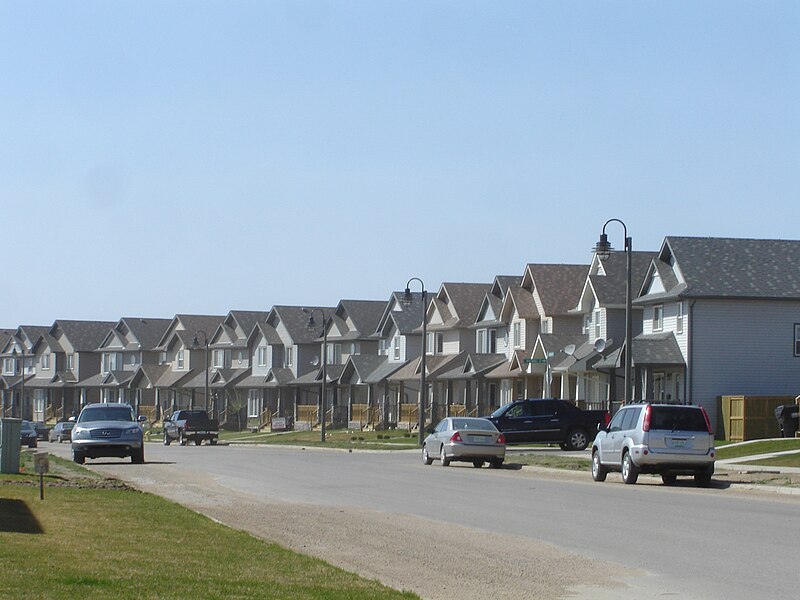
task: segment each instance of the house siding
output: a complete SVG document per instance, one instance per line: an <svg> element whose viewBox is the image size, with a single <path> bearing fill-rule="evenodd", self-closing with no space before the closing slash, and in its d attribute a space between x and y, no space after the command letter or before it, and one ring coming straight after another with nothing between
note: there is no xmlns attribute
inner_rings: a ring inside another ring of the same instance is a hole
<svg viewBox="0 0 800 600"><path fill-rule="evenodd" d="M697 300L692 307L691 388L687 400L705 407L711 417L717 422L717 397L724 395L777 395L796 396L800 388L800 357L794 357L792 345L794 323L800 322L800 301L753 301ZM684 332L687 324L685 319Z"/></svg>

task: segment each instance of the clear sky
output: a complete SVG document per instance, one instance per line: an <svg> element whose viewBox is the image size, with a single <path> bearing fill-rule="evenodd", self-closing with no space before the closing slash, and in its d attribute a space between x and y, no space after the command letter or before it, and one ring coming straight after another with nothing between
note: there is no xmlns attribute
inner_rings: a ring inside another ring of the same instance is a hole
<svg viewBox="0 0 800 600"><path fill-rule="evenodd" d="M58 318L115 320L123 316L170 317L177 313L225 314L232 309L267 310L275 304L334 305L342 298L385 300L411 277L421 277L432 292L444 281L491 282L495 275L521 275L528 262L587 263L606 219L622 218L637 250L657 250L666 235L800 239L800 3L761 1L378 1L0 1L0 242L3 247L0 326L48 325ZM607 232L614 247L623 247L622 228L611 224Z"/></svg>

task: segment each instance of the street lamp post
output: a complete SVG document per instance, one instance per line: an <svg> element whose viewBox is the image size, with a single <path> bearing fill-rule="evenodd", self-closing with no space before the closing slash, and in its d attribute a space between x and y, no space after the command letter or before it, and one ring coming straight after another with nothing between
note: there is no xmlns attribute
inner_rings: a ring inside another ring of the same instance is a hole
<svg viewBox="0 0 800 600"><path fill-rule="evenodd" d="M427 321L426 313L427 297L427 293L424 282L420 278L412 277L407 283L402 301L405 306L410 306L413 302L413 297L410 290L410 285L412 281L417 281L420 285L422 289L422 333L421 356L421 363L419 401L418 436L418 442L421 447L424 441L425 435L424 427L425 423L426 401L426 364L427 342L427 331L426 327Z"/></svg>
<svg viewBox="0 0 800 600"><path fill-rule="evenodd" d="M21 390L21 400L19 404L20 408L19 413L16 409L16 403L14 399L14 395L12 393L12 403L11 410L12 418L24 411L25 387L25 351L24 344L20 344L21 354L20 352L21 360L21 370L20 368L21 378L20 382ZM12 353L16 365L17 357L17 351L16 346L13 349Z"/></svg>
<svg viewBox="0 0 800 600"><path fill-rule="evenodd" d="M314 311L319 311L322 316L323 341L322 358L322 378L320 394L321 432L321 442L326 442L327 390L327 346L328 324L328 319L322 309L314 308L310 309L303 309L309 316L307 327L308 331L313 331L317 328L314 319Z"/></svg>
<svg viewBox="0 0 800 600"><path fill-rule="evenodd" d="M624 249L626 253L626 295L625 316L626 320L625 337L625 361L624 372L625 379L624 402L631 402L633 398L632 355L632 238L628 237L627 228L624 222L618 219L610 219L604 224L600 238L596 245L595 250L598 257L602 259L607 259L613 249L607 238L605 231L608 224L612 222L616 222L623 226L624 242ZM611 407L609 402L609 413Z"/></svg>
<svg viewBox="0 0 800 600"><path fill-rule="evenodd" d="M206 332L202 330L196 330L193 340L192 347L194 349L199 349L201 345L205 347L205 408L207 412L209 408L209 341ZM217 418L215 402L212 402L211 407L211 412L212 418ZM203 334L203 344L200 344L198 338L198 334Z"/></svg>

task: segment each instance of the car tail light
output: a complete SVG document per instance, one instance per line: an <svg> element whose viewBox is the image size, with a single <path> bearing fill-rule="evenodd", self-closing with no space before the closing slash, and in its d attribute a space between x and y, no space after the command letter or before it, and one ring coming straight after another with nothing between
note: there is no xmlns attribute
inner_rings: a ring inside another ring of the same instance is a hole
<svg viewBox="0 0 800 600"><path fill-rule="evenodd" d="M649 432L650 428L651 417L651 413L652 407L648 404L645 408L644 418L643 423L643 432Z"/></svg>
<svg viewBox="0 0 800 600"><path fill-rule="evenodd" d="M604 415L604 425L607 427L610 422L611 418L611 416L609 411L606 411Z"/></svg>
<svg viewBox="0 0 800 600"><path fill-rule="evenodd" d="M462 439L459 432L455 432L451 437L449 441L452 442L462 442Z"/></svg>
<svg viewBox="0 0 800 600"><path fill-rule="evenodd" d="M707 413L703 407L700 407L701 410L705 420L708 431L709 434L713 434L713 433L709 417Z"/></svg>
<svg viewBox="0 0 800 600"><path fill-rule="evenodd" d="M505 444L506 442L505 438L503 433L500 433L496 441L497 444Z"/></svg>
<svg viewBox="0 0 800 600"><path fill-rule="evenodd" d="M184 425L184 429L186 430L190 430L191 428L190 424L187 421Z"/></svg>

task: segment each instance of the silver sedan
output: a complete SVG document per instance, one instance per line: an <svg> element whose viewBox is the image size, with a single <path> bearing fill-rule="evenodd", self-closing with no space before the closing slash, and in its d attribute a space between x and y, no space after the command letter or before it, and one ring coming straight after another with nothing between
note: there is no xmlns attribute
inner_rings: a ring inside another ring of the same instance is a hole
<svg viewBox="0 0 800 600"><path fill-rule="evenodd" d="M501 468L505 457L505 437L488 419L468 417L449 417L442 420L423 441L422 456L425 465L430 465L437 457L443 466L447 466L453 461L472 462L474 467L479 468L487 461L493 468Z"/></svg>

